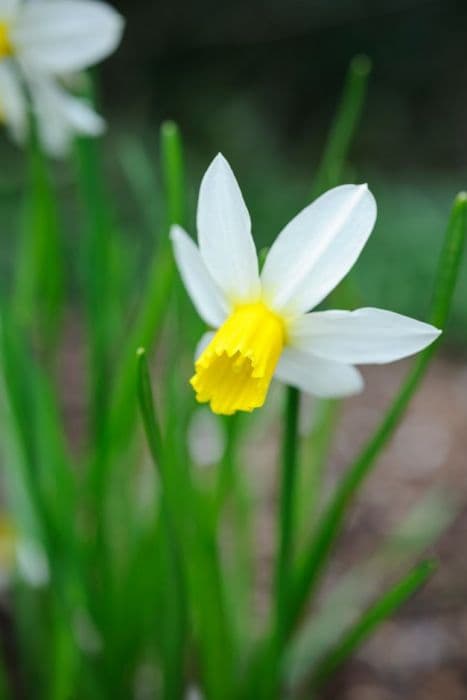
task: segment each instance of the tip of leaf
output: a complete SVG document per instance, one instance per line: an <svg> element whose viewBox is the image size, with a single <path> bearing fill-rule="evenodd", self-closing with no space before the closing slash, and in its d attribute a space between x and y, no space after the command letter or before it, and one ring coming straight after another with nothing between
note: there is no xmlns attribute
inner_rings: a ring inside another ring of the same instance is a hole
<svg viewBox="0 0 467 700"><path fill-rule="evenodd" d="M428 575L433 573L439 568L439 564L438 560L434 559L429 559L424 561L420 564L420 568Z"/></svg>
<svg viewBox="0 0 467 700"><path fill-rule="evenodd" d="M461 191L456 195L455 202L457 204L465 204L466 201L467 203L467 192L465 191Z"/></svg>
<svg viewBox="0 0 467 700"><path fill-rule="evenodd" d="M178 126L175 121L171 120L167 120L162 123L161 127L161 131L164 137L170 137L178 134L179 131Z"/></svg>
<svg viewBox="0 0 467 700"><path fill-rule="evenodd" d="M367 76L371 72L372 68L372 61L367 55L363 54L359 54L352 59L351 64L351 71L361 76Z"/></svg>
<svg viewBox="0 0 467 700"><path fill-rule="evenodd" d="M146 351L144 347L140 347L136 350L136 354L138 358L142 357L146 355Z"/></svg>

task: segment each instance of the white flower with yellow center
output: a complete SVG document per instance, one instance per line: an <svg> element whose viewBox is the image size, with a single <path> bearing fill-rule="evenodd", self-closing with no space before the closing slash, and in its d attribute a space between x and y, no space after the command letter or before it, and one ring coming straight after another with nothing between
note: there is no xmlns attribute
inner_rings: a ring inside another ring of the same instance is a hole
<svg viewBox="0 0 467 700"><path fill-rule="evenodd" d="M328 191L297 215L281 232L269 251L261 275L251 231L250 218L232 169L222 155L217 155L201 182L197 215L199 248L179 226L174 226L171 233L175 256L181 276L199 314L208 325L218 330L203 336L198 349L192 385L199 403L209 402L214 413L230 415L239 410L250 411L263 405L273 376L285 383L320 397L343 397L362 391L364 381L354 364L387 363L423 350L439 336L440 331L432 326L392 312L371 308L348 311L322 311L307 313L323 301L355 264L372 230L376 219L376 202L366 185L344 185Z"/></svg>
<svg viewBox="0 0 467 700"><path fill-rule="evenodd" d="M0 0L0 117L6 124L17 141L24 142L28 135L28 92L32 102L32 108L37 118L39 135L44 146L51 155L61 155L67 151L75 132L95 136L104 130L104 122L85 101L69 94L59 82L61 78L77 73L104 59L116 48L122 35L123 19L111 6L97 0Z"/></svg>

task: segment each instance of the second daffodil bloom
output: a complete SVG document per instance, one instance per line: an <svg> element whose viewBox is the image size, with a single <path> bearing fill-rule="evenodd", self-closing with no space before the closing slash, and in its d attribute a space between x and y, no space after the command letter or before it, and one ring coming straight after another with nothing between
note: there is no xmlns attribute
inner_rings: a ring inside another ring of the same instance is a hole
<svg viewBox="0 0 467 700"><path fill-rule="evenodd" d="M214 413L230 415L239 410L250 411L263 405L273 376L283 382L320 397L342 397L360 392L363 387L362 375L354 365L391 362L420 351L436 339L441 332L432 326L392 312L373 308L364 308L354 311L309 311L321 303L351 269L359 256L375 224L377 210L375 200L366 185L343 185L328 191L297 215L281 232L269 251L261 275L251 231L250 218L233 172L225 159L219 154L207 170L201 184L197 216L199 248L180 227L174 226L171 232L175 256L183 281L199 314L209 326L218 330L203 336L196 354L195 373L191 380L198 402L209 402Z"/></svg>
<svg viewBox="0 0 467 700"><path fill-rule="evenodd" d="M95 136L103 132L104 122L84 100L75 97L66 91L60 81L68 76L72 76L104 59L114 50L120 41L123 29L123 19L111 6L97 0L0 0L0 116L17 141L24 142L28 135L28 120L29 98L37 120L40 139L48 152L53 155L64 155L75 133Z"/></svg>

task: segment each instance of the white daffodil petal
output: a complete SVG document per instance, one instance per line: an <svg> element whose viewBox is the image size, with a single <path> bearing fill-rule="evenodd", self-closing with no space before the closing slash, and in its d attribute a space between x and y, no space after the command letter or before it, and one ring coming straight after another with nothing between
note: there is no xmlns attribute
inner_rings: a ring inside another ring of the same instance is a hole
<svg viewBox="0 0 467 700"><path fill-rule="evenodd" d="M106 122L93 108L85 99L76 97L60 89L60 98L62 102L62 108L67 117L68 122L76 133L79 134L96 137L104 133L106 128Z"/></svg>
<svg viewBox="0 0 467 700"><path fill-rule="evenodd" d="M441 331L430 325L393 312L372 308L365 308L354 311L328 311L311 313L298 318L289 329L289 341L294 347L337 362L356 364L380 364L394 361L413 354L428 346L440 335Z"/></svg>
<svg viewBox="0 0 467 700"><path fill-rule="evenodd" d="M362 376L356 368L350 365L334 362L317 357L309 353L302 352L293 348L285 348L276 369L276 378L285 383L306 392L322 398L336 398L348 396L358 393L362 390L364 385Z"/></svg>
<svg viewBox="0 0 467 700"><path fill-rule="evenodd" d="M33 107L37 117L39 135L44 148L50 155L59 157L65 155L68 151L75 135L80 134L90 136L99 136L105 129L105 122L84 99L77 98L67 92L51 78L35 77L30 83Z"/></svg>
<svg viewBox="0 0 467 700"><path fill-rule="evenodd" d="M231 168L223 156L219 154L213 161L204 175L200 189L197 216L198 238L200 251L204 261L214 280L232 302L257 301L260 291L257 256L251 233L251 221L239 187Z"/></svg>
<svg viewBox="0 0 467 700"><path fill-rule="evenodd" d="M209 325L216 328L222 324L228 314L228 304L209 273L197 247L193 241L181 227L173 225L170 234L173 245L174 254L181 277L197 311L203 320Z"/></svg>
<svg viewBox="0 0 467 700"><path fill-rule="evenodd" d="M322 301L342 279L355 263L373 228L376 218L376 202L366 186L344 185L328 191L296 216L282 231L271 248L263 268L262 279L265 296L275 310L302 313L312 308Z"/></svg>
<svg viewBox="0 0 467 700"><path fill-rule="evenodd" d="M214 337L215 333L211 331L209 331L202 336L195 349L194 357L195 363L197 359L198 359Z"/></svg>
<svg viewBox="0 0 467 700"><path fill-rule="evenodd" d="M120 41L123 29L123 19L111 6L96 0L37 0L24 3L11 30L11 38L18 58L26 68L57 74L82 70L100 61L114 51Z"/></svg>
<svg viewBox="0 0 467 700"><path fill-rule="evenodd" d="M28 131L27 105L23 88L12 64L8 60L0 61L0 120L5 122L13 137L18 142L23 143L26 139Z"/></svg>
<svg viewBox="0 0 467 700"><path fill-rule="evenodd" d="M14 19L17 13L20 6L20 0L0 0L0 21L10 21Z"/></svg>

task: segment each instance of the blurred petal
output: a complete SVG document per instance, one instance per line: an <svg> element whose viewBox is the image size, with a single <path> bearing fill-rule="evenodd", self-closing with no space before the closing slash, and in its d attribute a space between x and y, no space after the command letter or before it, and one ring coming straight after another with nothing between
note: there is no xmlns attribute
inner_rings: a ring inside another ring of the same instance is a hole
<svg viewBox="0 0 467 700"><path fill-rule="evenodd" d="M0 119L5 122L15 140L21 143L25 141L28 131L27 104L22 86L16 74L13 66L8 60L0 61Z"/></svg>
<svg viewBox="0 0 467 700"><path fill-rule="evenodd" d="M0 0L0 21L10 21L15 18L17 14L21 4L20 0Z"/></svg>
<svg viewBox="0 0 467 700"><path fill-rule="evenodd" d="M99 136L105 129L105 122L84 99L77 98L67 92L52 79L36 77L30 84L33 106L37 119L40 138L45 150L51 155L60 157L67 154L75 135Z"/></svg>
<svg viewBox="0 0 467 700"><path fill-rule="evenodd" d="M353 364L380 363L391 362L413 354L429 346L442 332L430 325L393 312L371 308L364 308L354 311L327 311L308 314L297 319L289 330L290 343L297 348L334 361Z"/></svg>
<svg viewBox="0 0 467 700"><path fill-rule="evenodd" d="M219 154L212 162L202 180L199 197L197 219L199 248L204 261L212 277L228 298L234 302L257 301L260 291L257 256L251 233L251 225L250 218L239 187L231 168L223 156Z"/></svg>
<svg viewBox="0 0 467 700"><path fill-rule="evenodd" d="M335 398L349 396L360 392L364 385L362 376L354 366L334 362L317 357L309 353L302 352L292 348L285 348L276 369L276 378L284 383L295 387L304 392L324 398Z"/></svg>
<svg viewBox="0 0 467 700"><path fill-rule="evenodd" d="M25 68L58 74L84 69L102 60L115 50L120 41L123 29L123 19L110 5L92 0L37 0L33 2L27 2L22 6L11 32L11 37L20 61L24 64Z"/></svg>
<svg viewBox="0 0 467 700"><path fill-rule="evenodd" d="M173 225L170 234L173 245L174 253L178 268L186 289L190 296L196 309L203 320L212 327L216 328L222 324L228 313L228 305L221 292L216 286L201 257L199 250L193 241L181 227Z"/></svg>
<svg viewBox="0 0 467 700"><path fill-rule="evenodd" d="M271 248L263 269L262 279L266 298L276 311L304 312L320 303L342 279L354 265L372 230L376 219L376 202L366 186L344 185L328 191L296 216L282 231Z"/></svg>
<svg viewBox="0 0 467 700"><path fill-rule="evenodd" d="M188 429L187 441L190 457L197 466L204 467L216 464L221 460L225 450L226 436L221 422L207 407L201 407L194 412L191 418Z"/></svg>
<svg viewBox="0 0 467 700"><path fill-rule="evenodd" d="M212 330L203 335L197 345L195 350L194 357L195 361L197 360L212 340L214 338L215 334Z"/></svg>

